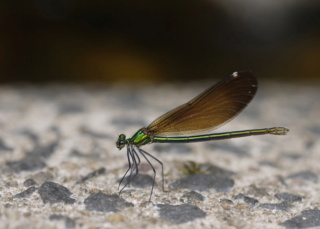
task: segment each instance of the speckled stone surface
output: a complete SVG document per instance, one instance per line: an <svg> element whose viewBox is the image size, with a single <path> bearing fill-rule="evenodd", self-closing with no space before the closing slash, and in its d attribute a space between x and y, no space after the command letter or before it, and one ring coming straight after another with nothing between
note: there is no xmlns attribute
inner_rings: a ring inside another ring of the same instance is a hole
<svg viewBox="0 0 320 229"><path fill-rule="evenodd" d="M287 136L258 136L211 142L187 144L151 144L142 148L163 162L165 190L161 188L161 166L150 158L157 172L156 181L152 201L148 202L152 183L153 173L148 163L142 159L139 169L140 174L118 195L118 184L127 169L126 149L119 151L114 144L118 135L123 133L130 137L140 128L146 126L158 116L194 97L209 85L164 85L155 87L133 88L121 86L56 86L34 87L30 86L0 87L0 228L154 228L256 228L304 228L320 226L320 186L319 182L320 168L320 87L261 82L257 96L239 116L215 132L282 126L291 129Z"/></svg>

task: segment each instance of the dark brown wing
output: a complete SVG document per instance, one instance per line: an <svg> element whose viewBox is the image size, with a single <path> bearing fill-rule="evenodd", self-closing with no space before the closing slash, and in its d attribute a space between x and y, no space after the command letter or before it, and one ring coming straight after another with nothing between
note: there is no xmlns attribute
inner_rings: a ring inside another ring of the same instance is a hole
<svg viewBox="0 0 320 229"><path fill-rule="evenodd" d="M249 72L236 72L231 75L226 77L215 85L209 88L188 102L166 113L155 120L146 128L153 132L155 136L181 136L204 132L215 129L229 121L242 111L252 99L256 93L258 86L257 80L253 74Z"/></svg>

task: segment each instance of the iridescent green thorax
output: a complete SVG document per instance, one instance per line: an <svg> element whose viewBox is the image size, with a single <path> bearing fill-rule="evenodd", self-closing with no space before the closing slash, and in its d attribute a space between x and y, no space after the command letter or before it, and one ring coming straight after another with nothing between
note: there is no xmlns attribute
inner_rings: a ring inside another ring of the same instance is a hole
<svg viewBox="0 0 320 229"><path fill-rule="evenodd" d="M148 132L149 131L145 128L142 128L139 130L129 139L128 140L131 144L139 146L144 145L150 143L152 143L153 136L152 133Z"/></svg>
<svg viewBox="0 0 320 229"><path fill-rule="evenodd" d="M121 150L125 145L130 144L138 146L141 146L153 142L153 137L154 139L153 133L149 131L145 128L142 128L136 132L132 137L127 139L125 135L124 134L120 134L116 143L117 148Z"/></svg>

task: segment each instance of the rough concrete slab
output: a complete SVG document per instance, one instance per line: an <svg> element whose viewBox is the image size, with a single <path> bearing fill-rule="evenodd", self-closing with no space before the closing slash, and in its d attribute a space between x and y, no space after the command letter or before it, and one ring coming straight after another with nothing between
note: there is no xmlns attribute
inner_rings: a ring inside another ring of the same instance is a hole
<svg viewBox="0 0 320 229"><path fill-rule="evenodd" d="M170 144L147 145L142 148L163 162L165 190L162 190L161 165L150 158L151 162L157 171L156 182L152 199L148 202L152 184L153 170L142 156L139 171L141 175L119 195L118 183L128 168L126 150L119 151L115 145L118 135L123 133L130 137L140 128L147 125L161 114L187 101L204 89L207 85L166 85L154 87L94 86L1 86L0 94L0 228L169 228L296 228L319 227L320 189L319 181L320 141L320 87L260 82L260 88L256 97L246 109L235 119L215 132L282 126L291 129L287 136L258 136L211 142L176 145ZM179 182L184 185L171 186Z"/></svg>

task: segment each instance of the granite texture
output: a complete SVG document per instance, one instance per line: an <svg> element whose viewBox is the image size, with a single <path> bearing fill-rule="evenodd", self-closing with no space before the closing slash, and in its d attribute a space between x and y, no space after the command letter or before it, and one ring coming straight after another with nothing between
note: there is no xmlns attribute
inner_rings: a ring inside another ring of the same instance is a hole
<svg viewBox="0 0 320 229"><path fill-rule="evenodd" d="M319 167L320 155L320 86L307 86L260 82L260 88L256 97L238 117L214 132L281 126L289 128L290 132L285 136L259 136L191 144L150 144L142 148L163 162L164 168L164 190L162 190L161 165L150 158L151 162L156 170L156 182L151 201L148 202L153 182L153 171L142 156L138 174L119 196L119 182L127 169L126 149L119 151L115 145L118 135L123 133L130 137L140 128L146 126L157 117L170 109L187 101L204 89L207 85L164 85L155 87L93 86L1 86L0 94L0 228L91 228L175 228L179 229L204 228L299 228L320 227Z"/></svg>

